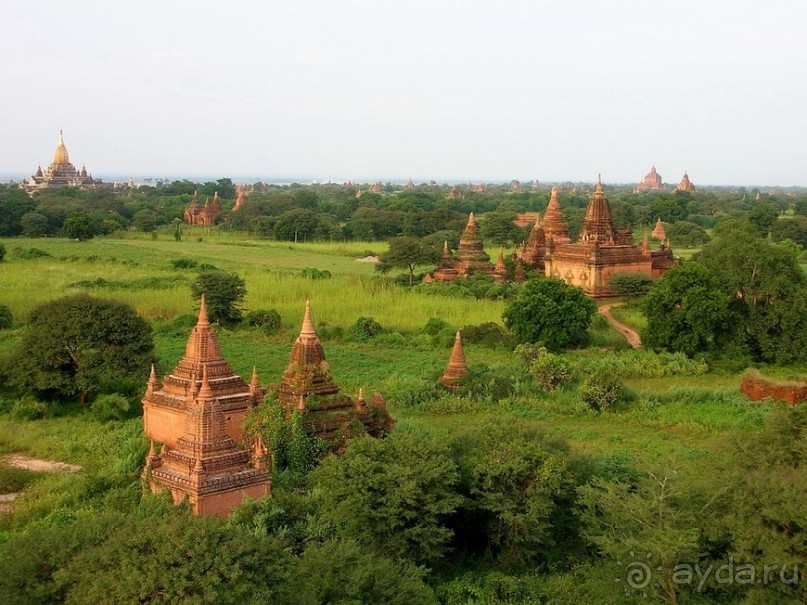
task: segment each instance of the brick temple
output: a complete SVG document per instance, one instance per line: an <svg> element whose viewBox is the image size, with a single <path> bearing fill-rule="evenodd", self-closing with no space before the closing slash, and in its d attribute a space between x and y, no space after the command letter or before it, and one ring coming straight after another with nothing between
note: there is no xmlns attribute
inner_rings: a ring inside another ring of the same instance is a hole
<svg viewBox="0 0 807 605"><path fill-rule="evenodd" d="M458 248L455 254L451 254L446 241L443 252L437 268L425 281L452 281L459 278L467 278L473 275L487 275L492 277L496 276L495 268L486 252L478 231L478 224L472 211L465 229L460 240Z"/></svg>
<svg viewBox="0 0 807 605"><path fill-rule="evenodd" d="M676 191L693 193L695 192L695 188L694 184L690 180L686 170L680 182L676 187Z"/></svg>
<svg viewBox="0 0 807 605"><path fill-rule="evenodd" d="M240 447L227 431L221 406L209 379L208 364L203 361L200 385L194 381L186 400L186 408L183 413L183 428L172 445L165 444L158 454L152 440L143 475L153 493L168 489L176 505L188 500L193 514L226 516L247 497L255 499L269 495L271 482L268 466L268 453L260 437L256 438L250 451Z"/></svg>
<svg viewBox="0 0 807 605"><path fill-rule="evenodd" d="M570 285L578 286L585 292L594 297L610 295L607 283L610 276L620 272L641 273L657 280L674 262L671 248L664 243L660 250L652 251L646 237L640 246L633 244L631 227L617 229L614 224L609 203L603 191L601 179L598 179L595 191L587 206L584 220L577 242L572 243L568 237L559 204L551 210L553 224L547 233L550 211L548 206L543 223L545 245L543 259L543 268L545 275L561 279ZM540 268L540 247L536 244L534 253L528 258Z"/></svg>
<svg viewBox="0 0 807 605"><path fill-rule="evenodd" d="M264 393L254 371L250 386L234 372L222 354L219 342L208 318L205 299L202 295L197 323L190 334L184 355L171 373L163 377L162 386L158 381L153 368L143 400L144 429L147 436L154 441L174 447L183 430L191 394L200 388L203 370L207 372L212 393L222 414L226 433L239 444L243 441L241 426L248 411L263 400Z"/></svg>
<svg viewBox="0 0 807 605"><path fill-rule="evenodd" d="M640 193L646 191L665 191L665 185L663 184L662 177L657 172L655 165L653 164L651 170L637 186L634 190L635 193Z"/></svg>
<svg viewBox="0 0 807 605"><path fill-rule="evenodd" d="M207 226L211 226L215 224L216 217L221 213L222 209L221 203L217 192L215 192L212 202L207 199L202 207L199 202L198 193L195 191L189 206L185 208L183 216L184 221L190 225Z"/></svg>
<svg viewBox="0 0 807 605"><path fill-rule="evenodd" d="M302 415L302 424L307 433L314 435L339 448L358 423L368 435L382 437L392 428L393 422L387 411L385 401L379 393L374 394L368 404L361 389L356 399L342 394L331 373L322 344L317 335L312 319L310 302L307 301L300 333L293 346L289 362L282 376L280 384L273 388L282 406L290 413L297 411Z"/></svg>

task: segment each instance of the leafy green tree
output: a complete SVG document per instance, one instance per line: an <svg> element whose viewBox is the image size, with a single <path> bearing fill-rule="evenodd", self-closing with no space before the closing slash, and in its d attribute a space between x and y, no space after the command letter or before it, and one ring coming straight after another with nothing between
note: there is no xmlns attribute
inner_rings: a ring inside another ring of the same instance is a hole
<svg viewBox="0 0 807 605"><path fill-rule="evenodd" d="M672 268L653 284L644 301L644 310L649 322L644 337L645 344L651 347L683 352L690 355L711 350L725 342L738 318L731 308L731 298L723 290L717 276L706 267L697 263L690 263Z"/></svg>
<svg viewBox="0 0 807 605"><path fill-rule="evenodd" d="M153 340L150 326L129 304L80 294L57 299L41 304L32 311L28 325L21 342L13 357L15 368L11 383L21 388L47 395L67 397L79 395L85 400L93 393L117 392L134 393L140 390L153 358Z"/></svg>
<svg viewBox="0 0 807 605"><path fill-rule="evenodd" d="M488 423L460 440L454 447L458 454L462 475L462 484L468 495L459 513L457 540L461 543L480 544L502 564L519 565L531 562L557 560L561 552L573 550L576 537L576 523L571 516L577 490L583 479L582 469L576 464L564 443L547 437L539 431L511 421Z"/></svg>
<svg viewBox="0 0 807 605"><path fill-rule="evenodd" d="M38 212L30 212L25 214L21 217L20 222L22 229L22 234L28 237L40 237L48 234L49 230L49 221L46 216Z"/></svg>
<svg viewBox="0 0 807 605"><path fill-rule="evenodd" d="M299 241L312 238L314 236L319 224L319 219L317 214L310 210L299 208L295 208L279 215L274 226L274 234L276 239L288 241Z"/></svg>
<svg viewBox="0 0 807 605"><path fill-rule="evenodd" d="M593 315L596 311L596 303L578 288L566 284L558 279L541 277L527 281L520 291L506 309L503 315L504 323L513 333L520 343L542 343L550 352L586 343L588 337L588 329Z"/></svg>
<svg viewBox="0 0 807 605"><path fill-rule="evenodd" d="M423 582L425 570L403 560L395 561L364 549L356 541L332 539L324 542L310 544L292 566L288 582L284 587L284 602L288 605L316 605L322 603L341 603L354 605L427 605L437 603L434 594Z"/></svg>
<svg viewBox="0 0 807 605"><path fill-rule="evenodd" d="M456 491L458 471L445 446L428 437L405 433L393 433L388 439L381 440L366 437L351 440L343 457L328 457L310 476L311 484L318 496L321 520L332 525L338 535L353 539L377 552L393 557L401 557L417 562L436 561L445 552L452 533L444 524L445 519L454 512L462 500Z"/></svg>
<svg viewBox="0 0 807 605"><path fill-rule="evenodd" d="M435 264L439 258L439 251L434 247L427 245L421 240L407 236L401 236L390 239L388 250L379 256L379 262L376 266L376 270L386 273L395 268L407 269L409 273L409 285L412 286L415 268L420 265Z"/></svg>
<svg viewBox="0 0 807 605"><path fill-rule="evenodd" d="M641 273L617 272L610 277L608 281L608 287L609 291L617 295L638 297L646 295L654 281L648 275Z"/></svg>
<svg viewBox="0 0 807 605"><path fill-rule="evenodd" d="M751 209L748 214L748 220L756 229L761 236L766 236L770 230L771 226L776 222L779 212L776 206L770 203L756 203Z"/></svg>
<svg viewBox="0 0 807 605"><path fill-rule="evenodd" d="M807 250L807 217L799 216L777 220L771 227L770 231L772 239L777 242L787 239L791 240L803 248Z"/></svg>
<svg viewBox="0 0 807 605"><path fill-rule="evenodd" d="M148 209L144 209L135 213L132 218L132 225L141 231L149 233L154 231L157 227L157 218L154 212Z"/></svg>
<svg viewBox="0 0 807 605"><path fill-rule="evenodd" d="M76 239L80 241L84 241L92 238L99 233L99 227L94 219L86 213L81 211L75 211L66 217L62 229L65 236L71 239Z"/></svg>
<svg viewBox="0 0 807 605"><path fill-rule="evenodd" d="M519 241L523 236L522 230L514 224L517 214L514 212L500 211L485 214L480 221L480 236L486 241L496 244L502 245Z"/></svg>
<svg viewBox="0 0 807 605"><path fill-rule="evenodd" d="M687 248L699 247L708 242L709 238L705 230L700 226L692 222L684 221L678 221L669 225L666 229L667 236L676 246Z"/></svg>
<svg viewBox="0 0 807 605"><path fill-rule="evenodd" d="M240 322L242 318L242 311L241 306L246 294L245 281L237 274L219 270L208 270L201 272L195 281L191 285L193 297L199 299L204 294L210 320L225 325L230 325Z"/></svg>

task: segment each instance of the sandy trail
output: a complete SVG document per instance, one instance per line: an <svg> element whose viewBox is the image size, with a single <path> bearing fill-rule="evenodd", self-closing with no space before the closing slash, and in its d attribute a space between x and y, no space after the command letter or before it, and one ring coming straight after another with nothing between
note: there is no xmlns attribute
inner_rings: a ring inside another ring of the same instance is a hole
<svg viewBox="0 0 807 605"><path fill-rule="evenodd" d="M611 309L615 307L621 306L625 303L609 303L603 305L598 308L598 312L604 316L613 327L623 335L628 343L632 348L636 349L641 347L641 340L639 334L631 328L617 321L611 314Z"/></svg>
<svg viewBox="0 0 807 605"><path fill-rule="evenodd" d="M62 462L44 460L33 458L20 454L12 454L0 458L0 463L37 472L52 472L56 471L73 473L82 470L80 466ZM8 494L0 494L0 514L12 512L18 493L10 493Z"/></svg>

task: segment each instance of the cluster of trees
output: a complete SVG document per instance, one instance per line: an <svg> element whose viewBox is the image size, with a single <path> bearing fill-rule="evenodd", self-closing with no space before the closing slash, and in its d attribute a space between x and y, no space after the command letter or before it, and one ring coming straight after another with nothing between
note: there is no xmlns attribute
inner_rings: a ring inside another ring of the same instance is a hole
<svg viewBox="0 0 807 605"><path fill-rule="evenodd" d="M780 364L807 361L807 279L796 258L797 247L790 243L773 243L761 235L759 227L748 220L737 220L724 223L715 230L715 236L692 261L671 270L651 287L644 303L648 324L644 340L650 346L693 354L705 352L746 361L761 361Z"/></svg>
<svg viewBox="0 0 807 605"><path fill-rule="evenodd" d="M191 517L167 499L126 488L86 513L60 510L22 532L7 534L0 543L0 600L6 603L202 602L239 603L388 603L411 604L481 602L623 603L656 602L799 602L807 596L797 570L806 563L800 488L806 478L807 408L778 408L758 434L739 437L726 462L712 473L695 474L694 467L676 463L644 473L619 456L590 457L573 453L565 442L515 420L490 422L459 434L396 431L384 441L363 437L349 440L344 455L327 457L315 470L293 477L276 473L272 497L245 503L227 520ZM761 579L765 565L776 565L775 576L765 582L721 581L719 576L695 577L691 567L714 570L728 562L753 568ZM648 565L654 582L625 587L632 561ZM135 476L120 477L121 488Z"/></svg>

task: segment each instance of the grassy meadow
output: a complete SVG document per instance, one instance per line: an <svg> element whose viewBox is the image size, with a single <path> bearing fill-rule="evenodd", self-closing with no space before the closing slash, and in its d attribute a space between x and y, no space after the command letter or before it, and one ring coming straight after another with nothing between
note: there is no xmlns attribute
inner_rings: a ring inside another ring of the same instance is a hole
<svg viewBox="0 0 807 605"><path fill-rule="evenodd" d="M197 228L187 230L179 243L163 232L156 240L149 237L99 238L84 243L57 239L6 239L7 260L0 268L0 302L9 306L20 324L38 303L71 293L87 292L128 302L154 323L159 370L167 373L182 355L187 337L187 322L172 323L176 317L196 312L189 288L197 270L173 268L171 260L183 258L241 274L247 285L246 311L274 307L283 317L279 335L249 329L219 330L223 349L235 370L247 376L255 364L263 383L277 381L285 365L300 322L305 300L310 299L335 377L346 392L356 392L359 387L387 394L399 427L430 431L461 431L497 417L514 417L564 437L582 451L611 452L635 458L642 466L673 458L686 462L716 454L733 431L746 430L761 423L766 407L746 402L737 392L740 376L686 375L624 378L637 403L603 416L581 408L573 389L538 397L513 395L505 402L479 402L434 410L398 405L398 394L432 384L446 365L449 342L435 343L421 330L430 318L442 318L452 330L491 321L500 323L505 302L451 298L403 289L375 273L373 265L355 259L382 252L385 244L374 242L328 243L287 243L253 239ZM39 438L5 419L0 425L0 443L67 460L76 459L76 451L44 449ZM583 366L604 348L614 350L610 355L629 355L619 334L596 317L591 337L596 348L569 356ZM466 345L469 366L510 367L517 363L509 348ZM351 342L339 337L359 316L374 317L388 332L371 343ZM646 320L636 308L614 308L614 316L640 330ZM0 352L12 349L19 340L20 329L0 333ZM37 430L55 422L51 431L69 430L70 420L55 419L29 425ZM331 278L313 280L300 275L306 266L331 272ZM31 248L48 254L37 258L24 258Z"/></svg>

